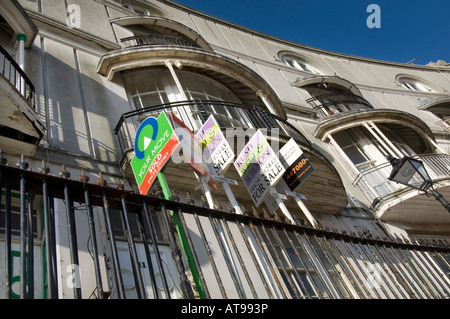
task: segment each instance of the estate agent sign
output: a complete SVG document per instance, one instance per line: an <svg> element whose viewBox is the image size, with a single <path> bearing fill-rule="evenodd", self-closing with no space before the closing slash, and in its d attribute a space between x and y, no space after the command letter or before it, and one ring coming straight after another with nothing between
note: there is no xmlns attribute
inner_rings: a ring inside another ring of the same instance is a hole
<svg viewBox="0 0 450 319"><path fill-rule="evenodd" d="M270 146L260 130L253 136L243 149L237 158L234 164L245 185L247 188L254 203L258 207L264 200L273 186L275 186L282 177L285 171L285 169L275 153Z"/></svg>
<svg viewBox="0 0 450 319"><path fill-rule="evenodd" d="M166 114L163 111L157 118L151 117L144 120L139 127L135 139L135 154L131 161L132 169L141 194L146 195L157 175L170 158L171 154L179 144L179 142L167 118Z"/></svg>

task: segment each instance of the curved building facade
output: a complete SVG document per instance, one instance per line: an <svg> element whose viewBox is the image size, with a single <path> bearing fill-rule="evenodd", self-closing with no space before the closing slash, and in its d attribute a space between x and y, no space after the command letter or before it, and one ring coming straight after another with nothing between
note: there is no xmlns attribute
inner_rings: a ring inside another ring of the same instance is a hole
<svg viewBox="0 0 450 319"><path fill-rule="evenodd" d="M450 297L450 204L450 142L448 138L450 123L450 67L445 63L431 63L425 66L380 61L325 51L266 35L183 6L174 1L114 0L27 1L10 0L0 3L1 105L0 127L1 173L0 256L7 266L0 273L0 297L9 298L123 298L362 299L444 299ZM169 128L159 139L162 121L150 136L141 123L165 114L181 146L165 157L151 148L169 137ZM425 167L429 179L423 183L413 169L400 176L414 188L395 181L392 166L404 161L409 158L419 171ZM147 180L147 172L154 172L147 192L140 187ZM144 164L136 171L136 154L144 154ZM200 147L200 159L195 160L196 147ZM265 139L254 142L259 132Z"/></svg>

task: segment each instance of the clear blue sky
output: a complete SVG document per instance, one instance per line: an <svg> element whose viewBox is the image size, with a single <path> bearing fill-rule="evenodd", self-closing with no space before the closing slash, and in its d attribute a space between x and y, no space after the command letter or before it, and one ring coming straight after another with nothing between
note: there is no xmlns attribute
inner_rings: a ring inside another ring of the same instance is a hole
<svg viewBox="0 0 450 319"><path fill-rule="evenodd" d="M278 0L274 1L264 0L175 0L192 8L254 30L278 37L283 39L325 50L381 60L406 63L418 56L414 64L424 65L431 61L435 62L440 59L450 63L450 0ZM373 12L367 12L368 4L377 4L380 8L381 28L369 28L366 23L367 19Z"/></svg>

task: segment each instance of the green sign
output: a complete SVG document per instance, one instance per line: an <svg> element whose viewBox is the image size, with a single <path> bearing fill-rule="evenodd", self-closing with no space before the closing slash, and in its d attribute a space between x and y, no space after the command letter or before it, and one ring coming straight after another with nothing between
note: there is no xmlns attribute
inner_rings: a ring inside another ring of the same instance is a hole
<svg viewBox="0 0 450 319"><path fill-rule="evenodd" d="M166 114L163 111L157 118L151 117L144 120L139 127L135 139L135 154L131 162L132 169L141 194L146 195L157 175L169 159L172 153L179 143L175 134L167 118Z"/></svg>

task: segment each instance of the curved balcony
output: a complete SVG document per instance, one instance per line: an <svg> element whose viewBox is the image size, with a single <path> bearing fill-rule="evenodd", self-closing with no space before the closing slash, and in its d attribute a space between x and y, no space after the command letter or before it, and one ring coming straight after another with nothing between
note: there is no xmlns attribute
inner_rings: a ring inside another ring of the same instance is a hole
<svg viewBox="0 0 450 319"><path fill-rule="evenodd" d="M132 36L121 39L122 44L125 48L129 48L149 45L160 46L181 46L186 47L201 48L198 44L185 40L175 37L157 34L147 34L141 35Z"/></svg>
<svg viewBox="0 0 450 319"><path fill-rule="evenodd" d="M343 113L356 112L364 111L373 109L372 105L362 97L353 94L347 93L332 93L330 94L320 95L307 100L305 101L317 112L317 116L321 119L336 115Z"/></svg>
<svg viewBox="0 0 450 319"><path fill-rule="evenodd" d="M238 104L229 102L204 100L194 100L192 101L187 101L163 104L140 109L124 113L121 117L115 129L115 133L118 137L122 153L126 152L133 149L135 135L141 121L150 116L157 117L162 111L173 112L182 119L185 124L193 130L198 127L213 113L222 129L231 128L255 129L264 128L270 131L277 129L280 135L285 138L293 137L301 144L312 147L311 143L293 126L282 118L267 112L258 106Z"/></svg>
<svg viewBox="0 0 450 319"><path fill-rule="evenodd" d="M35 89L32 83L25 73L4 48L0 47L0 105L2 109L2 116L0 120L0 144L3 151L9 152L17 154L32 155L41 139L45 131L45 127L35 112L36 104L37 103Z"/></svg>
<svg viewBox="0 0 450 319"><path fill-rule="evenodd" d="M353 184L359 188L366 197L376 211L379 218L394 220L405 220L411 222L420 222L426 219L433 220L444 223L450 223L450 217L448 214L437 201L426 196L419 196L417 191L397 183L387 180L393 168L389 162L374 166L361 172L354 180ZM450 193L450 155L444 154L424 154L413 156L423 162L427 171L437 187L441 187L439 191L447 198Z"/></svg>

